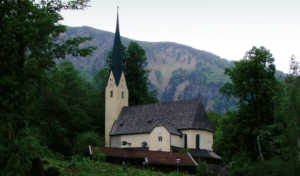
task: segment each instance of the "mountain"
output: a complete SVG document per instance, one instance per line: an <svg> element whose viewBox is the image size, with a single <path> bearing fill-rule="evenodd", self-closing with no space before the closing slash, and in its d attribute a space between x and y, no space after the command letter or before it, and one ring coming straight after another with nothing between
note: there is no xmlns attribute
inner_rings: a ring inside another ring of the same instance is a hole
<svg viewBox="0 0 300 176"><path fill-rule="evenodd" d="M201 99L207 111L212 111L220 113L224 113L229 109L236 109L236 104L237 100L232 98L228 103L225 97L219 94L218 88L222 86L225 82L230 81L228 76L224 75L224 68L233 65L233 61L229 61L211 53L202 50L198 50L188 46L171 42L152 42L136 41L143 47L147 54L148 66L152 71L149 77L151 83L149 87L151 89L157 89L159 94L158 98L162 101L169 101L183 99L199 98L201 91ZM67 27L67 32L61 35L61 39L66 39L70 37L82 36L89 36L94 38L92 41L82 44L81 47L92 46L98 46L98 48L93 55L86 58L83 58L67 56L66 59L71 61L80 72L82 74L86 76L88 80L91 80L94 74L98 72L101 68L105 67L105 60L108 52L112 49L113 45L114 33L100 30L84 26L82 27ZM121 36L122 43L126 46L133 40ZM284 73L278 70L276 75L279 79L284 77Z"/></svg>

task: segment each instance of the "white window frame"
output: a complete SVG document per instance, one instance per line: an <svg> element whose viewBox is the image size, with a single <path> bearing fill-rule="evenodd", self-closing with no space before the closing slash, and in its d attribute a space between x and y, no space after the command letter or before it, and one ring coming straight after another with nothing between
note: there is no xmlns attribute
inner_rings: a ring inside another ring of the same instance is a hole
<svg viewBox="0 0 300 176"><path fill-rule="evenodd" d="M196 142L196 138L198 134L199 134L199 149L201 149L201 138L202 138L200 133L197 133L195 135L195 149L197 149L196 146L197 145Z"/></svg>
<svg viewBox="0 0 300 176"><path fill-rule="evenodd" d="M158 142L162 142L162 136L158 136Z"/></svg>

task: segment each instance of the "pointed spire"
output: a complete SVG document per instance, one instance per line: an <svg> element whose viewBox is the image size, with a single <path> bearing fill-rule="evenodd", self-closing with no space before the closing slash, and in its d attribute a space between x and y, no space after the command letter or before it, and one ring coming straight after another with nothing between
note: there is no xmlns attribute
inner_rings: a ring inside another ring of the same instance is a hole
<svg viewBox="0 0 300 176"><path fill-rule="evenodd" d="M113 50L112 61L111 70L113 73L115 80L117 86L118 86L120 81L123 70L123 63L122 52L120 36L119 25L119 20L118 9L117 11L117 20L115 36Z"/></svg>

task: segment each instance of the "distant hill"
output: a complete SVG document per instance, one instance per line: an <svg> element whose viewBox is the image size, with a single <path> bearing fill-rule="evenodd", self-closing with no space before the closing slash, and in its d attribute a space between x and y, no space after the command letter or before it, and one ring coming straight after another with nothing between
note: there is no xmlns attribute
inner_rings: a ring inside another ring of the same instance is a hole
<svg viewBox="0 0 300 176"><path fill-rule="evenodd" d="M229 109L236 109L236 99L231 99L228 103L224 96L218 94L218 88L222 86L225 82L229 81L228 77L224 75L224 68L233 65L233 61L229 61L209 52L195 49L191 47L180 44L169 42L147 42L137 41L144 49L146 51L148 60L148 68L153 70L149 76L151 82L150 89L156 89L159 93L158 98L162 101L169 101L181 99L185 99L198 98L201 91L201 97L207 111L212 111L220 113L224 113ZM71 61L80 72L90 80L92 79L93 75L105 66L105 59L108 52L112 49L113 45L114 33L104 31L84 26L82 27L67 27L67 32L60 36L64 39L79 36L89 36L94 38L93 40L82 45L82 47L89 46L98 46L99 48L95 51L93 55L86 58L76 58L68 56L66 59ZM131 40L122 36L121 39L122 43L127 47ZM279 79L284 77L284 73L278 70L276 75Z"/></svg>

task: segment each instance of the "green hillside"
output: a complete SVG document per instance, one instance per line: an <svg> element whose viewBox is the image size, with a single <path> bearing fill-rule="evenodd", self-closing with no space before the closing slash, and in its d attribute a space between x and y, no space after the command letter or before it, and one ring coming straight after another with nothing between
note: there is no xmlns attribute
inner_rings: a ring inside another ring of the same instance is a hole
<svg viewBox="0 0 300 176"><path fill-rule="evenodd" d="M144 49L146 51L148 60L148 68L153 70L149 76L151 82L150 89L155 88L159 93L158 98L162 101L168 101L184 99L198 98L201 91L201 97L207 111L212 111L220 113L224 113L229 109L236 109L236 100L232 99L229 103L219 92L218 88L228 81L229 81L228 77L224 75L224 68L233 65L233 61L229 61L211 53L202 50L198 50L188 46L170 42L147 42L137 41ZM68 31L61 36L64 40L70 37L83 36L89 36L95 38L91 41L86 43L81 47L90 46L90 45L100 47L95 51L93 55L86 58L76 58L69 56L66 59L71 61L80 72L82 74L86 76L88 80L91 80L92 76L105 66L105 61L108 51L110 51L113 45L114 33L104 31L85 26L83 27L67 27ZM132 39L122 37L121 40L126 47ZM278 71L277 77L282 77L284 76L283 72Z"/></svg>

